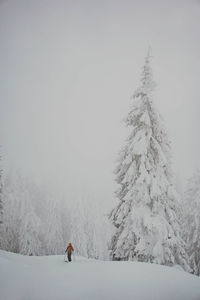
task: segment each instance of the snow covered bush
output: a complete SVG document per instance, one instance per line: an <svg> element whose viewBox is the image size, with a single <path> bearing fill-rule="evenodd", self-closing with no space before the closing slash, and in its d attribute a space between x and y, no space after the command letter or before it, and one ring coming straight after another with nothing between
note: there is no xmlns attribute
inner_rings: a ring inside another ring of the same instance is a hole
<svg viewBox="0 0 200 300"><path fill-rule="evenodd" d="M194 274L200 275L200 171L198 170L188 182L187 190L186 190L184 198L184 213L182 222L183 226L183 237L186 243L188 252L190 265L193 270Z"/></svg>
<svg viewBox="0 0 200 300"><path fill-rule="evenodd" d="M120 187L116 194L118 200L118 204L112 211L110 215L110 219L115 227L115 231L110 246L112 260L133 260L156 263L170 266L178 264L182 266L185 270L189 270L183 241L180 236L180 226L178 222L177 215L178 203L172 181L170 150L170 144L161 117L157 111L153 102L152 93L155 87L155 84L152 77L152 70L150 64L150 54L146 58L141 80L141 85L136 91L133 96L133 102L125 122L131 131L124 148L120 154L119 161L116 171L116 180Z"/></svg>

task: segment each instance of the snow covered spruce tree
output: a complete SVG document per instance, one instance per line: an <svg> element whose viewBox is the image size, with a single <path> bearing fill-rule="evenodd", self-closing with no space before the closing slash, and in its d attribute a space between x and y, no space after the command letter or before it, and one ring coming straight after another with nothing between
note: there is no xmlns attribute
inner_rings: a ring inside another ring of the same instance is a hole
<svg viewBox="0 0 200 300"><path fill-rule="evenodd" d="M188 184L187 189L185 193L184 200L184 211L182 223L183 225L183 237L186 243L187 247L187 253L188 251L190 265L193 270L194 274L200 275L200 171L198 170L189 181Z"/></svg>
<svg viewBox="0 0 200 300"><path fill-rule="evenodd" d="M116 180L120 187L116 194L118 201L118 205L110 212L110 218L115 228L110 247L112 260L133 260L156 263L166 265L181 265L184 269L189 271L189 267L187 261L187 255L184 249L184 243L179 234L180 229L176 214L178 203L171 178L170 147L166 133L163 126L161 117L154 106L152 95L155 85L152 76L152 70L150 64L150 56L148 53L143 69L141 81L141 85L136 91L133 96L133 102L125 122L131 131L124 148L120 153L119 162L116 171Z"/></svg>

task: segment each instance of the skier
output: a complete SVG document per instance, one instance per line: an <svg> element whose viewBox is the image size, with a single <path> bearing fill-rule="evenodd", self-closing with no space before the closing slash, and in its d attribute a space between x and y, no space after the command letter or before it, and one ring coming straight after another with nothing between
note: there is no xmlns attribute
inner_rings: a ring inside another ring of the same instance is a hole
<svg viewBox="0 0 200 300"><path fill-rule="evenodd" d="M71 243L69 243L66 250L65 249L65 253L67 253L68 261L71 262L71 255L74 250L74 249Z"/></svg>

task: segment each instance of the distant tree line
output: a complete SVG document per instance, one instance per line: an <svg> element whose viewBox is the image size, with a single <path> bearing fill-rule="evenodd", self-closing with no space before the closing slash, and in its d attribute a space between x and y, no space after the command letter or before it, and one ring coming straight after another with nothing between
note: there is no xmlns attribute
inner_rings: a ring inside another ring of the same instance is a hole
<svg viewBox="0 0 200 300"><path fill-rule="evenodd" d="M86 257L106 259L107 251L105 228L107 228L105 216L101 215L100 210L94 202L92 198L88 200L89 197L82 197L70 202L65 199L59 199L59 197L42 187L24 178L15 172L8 175L5 179L2 193L1 194L2 213L1 234L0 244L2 249L9 251L26 255L46 255L63 254L69 241L73 242L75 249L75 255L81 255Z"/></svg>

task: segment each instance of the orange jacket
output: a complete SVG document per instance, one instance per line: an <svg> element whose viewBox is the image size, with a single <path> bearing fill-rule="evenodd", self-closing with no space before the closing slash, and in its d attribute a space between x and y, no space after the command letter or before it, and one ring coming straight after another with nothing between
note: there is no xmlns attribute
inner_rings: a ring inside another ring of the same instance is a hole
<svg viewBox="0 0 200 300"><path fill-rule="evenodd" d="M66 252L70 252L75 250L74 249L71 243L69 243L69 245L67 247Z"/></svg>

